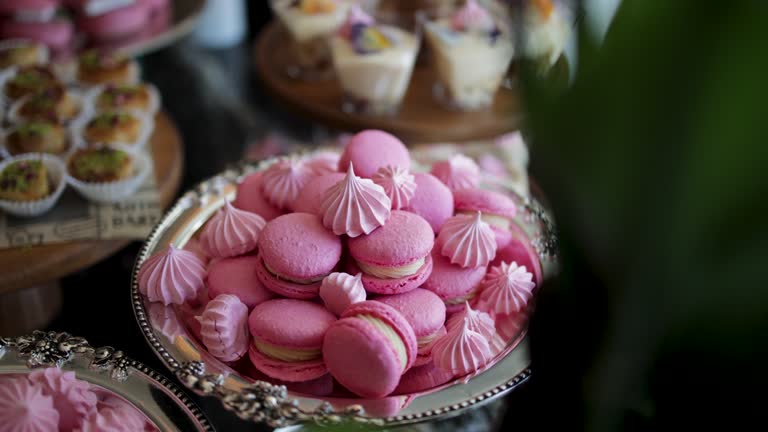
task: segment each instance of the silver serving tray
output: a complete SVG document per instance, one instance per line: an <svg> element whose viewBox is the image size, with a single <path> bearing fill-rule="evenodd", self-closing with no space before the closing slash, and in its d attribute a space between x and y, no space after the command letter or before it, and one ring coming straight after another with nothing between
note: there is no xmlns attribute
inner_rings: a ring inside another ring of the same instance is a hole
<svg viewBox="0 0 768 432"><path fill-rule="evenodd" d="M168 432L183 431L213 432L213 428L199 409L180 389L165 378L142 364L125 356L122 352L110 347L93 348L85 339L65 333L36 331L29 335L11 338L0 338L0 375L29 373L32 369L42 367L56 367L75 372L78 378L116 394L132 404L157 426L160 431Z"/></svg>
<svg viewBox="0 0 768 432"><path fill-rule="evenodd" d="M348 421L378 425L395 425L418 422L457 415L463 410L481 405L503 395L527 380L531 375L528 343L523 332L488 366L474 374L422 393L404 396L393 396L376 400L321 397L293 393L282 386L245 377L226 364L211 356L191 334L174 307L150 303L138 290L138 270L148 257L171 244L182 248L226 201L234 198L237 183L248 174L264 169L275 160L267 160L256 164L243 163L201 183L183 195L151 232L136 260L132 276L131 297L136 318L145 337L154 351L181 382L197 393L219 398L227 409L244 419L279 427L305 422L331 424ZM554 227L548 213L535 201L510 192L520 206L519 223L524 226L541 258L545 277L552 275L556 270ZM413 170L425 170L435 153L425 153L422 159L414 151L414 159L420 162Z"/></svg>

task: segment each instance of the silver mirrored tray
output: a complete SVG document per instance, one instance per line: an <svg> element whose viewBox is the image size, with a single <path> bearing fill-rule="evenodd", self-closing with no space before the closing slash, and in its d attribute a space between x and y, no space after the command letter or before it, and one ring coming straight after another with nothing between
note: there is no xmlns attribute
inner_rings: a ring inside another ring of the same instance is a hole
<svg viewBox="0 0 768 432"><path fill-rule="evenodd" d="M75 372L78 378L120 397L136 407L161 431L168 432L185 431L212 432L213 428L200 410L180 389L165 378L137 361L130 359L121 352L111 347L93 347L83 338L64 333L36 331L29 335L9 338L0 337L0 376L25 374L36 368L56 367Z"/></svg>
<svg viewBox="0 0 768 432"><path fill-rule="evenodd" d="M149 302L138 290L138 270L146 258L172 244L179 249L193 238L205 223L226 201L234 198L237 183L249 174L266 168L273 159L254 164L241 163L203 182L183 195L153 230L137 257L132 275L132 303L137 320L148 343L168 368L187 386L198 394L209 395L220 399L226 408L242 418L276 427L282 427L305 422L332 424L345 421L380 425L394 425L418 422L457 415L464 410L484 404L510 391L528 379L531 373L528 345L524 328L490 364L473 374L420 393L375 399L325 397L311 396L289 390L284 386L254 379L242 374L243 364L228 365L209 355L186 323L193 321L184 307L170 306ZM526 198L512 191L513 185L502 182L494 184L510 194L519 204L517 223L525 230L540 257L545 279L555 273L557 266L555 229L549 213L534 198ZM425 170L434 158L444 158L444 152L426 151L413 151L414 171ZM482 148L474 147L475 151L493 151L492 147ZM461 151L472 156L465 146Z"/></svg>

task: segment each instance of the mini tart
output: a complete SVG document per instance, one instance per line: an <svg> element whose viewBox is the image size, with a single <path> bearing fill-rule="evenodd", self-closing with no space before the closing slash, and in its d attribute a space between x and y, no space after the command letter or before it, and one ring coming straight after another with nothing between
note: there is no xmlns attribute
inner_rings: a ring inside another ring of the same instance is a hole
<svg viewBox="0 0 768 432"><path fill-rule="evenodd" d="M26 66L19 68L15 74L5 82L3 91L6 96L12 100L16 100L25 96L38 93L53 87L61 86L61 84L51 69L45 66L39 66Z"/></svg>
<svg viewBox="0 0 768 432"><path fill-rule="evenodd" d="M12 163L3 169L0 173L0 199L12 201L32 201L39 200L48 196L51 192L51 187L46 166L42 161L34 160L21 160Z"/></svg>
<svg viewBox="0 0 768 432"><path fill-rule="evenodd" d="M5 145L7 150L11 155L15 155L23 153L46 153L58 155L65 153L69 146L69 141L65 128L59 124L47 122L28 122L20 125L13 129L5 138Z"/></svg>
<svg viewBox="0 0 768 432"><path fill-rule="evenodd" d="M81 105L78 99L76 98L62 86L53 86L41 92L29 96L22 101L16 110L14 115L17 119L28 120L34 120L65 123L76 117L81 112Z"/></svg>
<svg viewBox="0 0 768 432"><path fill-rule="evenodd" d="M156 96L148 85L140 84L134 85L108 85L99 90L93 101L93 106L97 112L105 112L119 110L133 110L153 114L157 107Z"/></svg>
<svg viewBox="0 0 768 432"><path fill-rule="evenodd" d="M0 69L7 68L14 66L29 66L38 64L45 61L47 57L47 50L40 44L23 41L6 46L0 46Z"/></svg>
<svg viewBox="0 0 768 432"><path fill-rule="evenodd" d="M133 160L130 154L122 150L108 147L102 147L98 148L78 149L70 158L67 165L68 174L78 180L88 183L98 183L119 181L130 177L133 172Z"/></svg>
<svg viewBox="0 0 768 432"><path fill-rule="evenodd" d="M88 143L134 143L141 137L143 124L141 119L136 115L126 112L117 112L111 111L99 114L89 120L85 125L82 131L82 137Z"/></svg>
<svg viewBox="0 0 768 432"><path fill-rule="evenodd" d="M130 84L136 81L136 64L130 59L125 57L109 54L95 50L90 50L82 53L79 58L77 72L77 81L86 84L94 85L103 84Z"/></svg>

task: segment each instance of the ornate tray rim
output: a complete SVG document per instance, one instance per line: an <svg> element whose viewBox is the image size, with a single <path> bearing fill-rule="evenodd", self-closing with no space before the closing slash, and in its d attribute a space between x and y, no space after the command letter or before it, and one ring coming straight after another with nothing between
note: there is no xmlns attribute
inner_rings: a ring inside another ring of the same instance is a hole
<svg viewBox="0 0 768 432"><path fill-rule="evenodd" d="M121 351L109 346L99 347L92 347L85 338L73 336L65 332L45 331L35 330L31 334L15 337L0 337L0 375L24 373L36 368L49 367L58 367L76 372L79 378L110 391L124 398L150 418L164 412L163 408L114 385L133 379L145 381L154 388L164 388L173 398L175 403L186 408L185 413L190 421L195 424L198 431L205 432L214 432L213 427L200 408L191 400L187 394L164 376L136 360L129 358ZM134 371L138 372L147 378L135 378ZM108 378L94 383L95 376ZM180 430L175 428L162 430Z"/></svg>
<svg viewBox="0 0 768 432"><path fill-rule="evenodd" d="M226 375L206 373L206 363L200 360L179 361L163 346L149 320L143 297L138 289L138 272L141 264L147 258L150 246L184 211L200 201L205 202L213 199L223 201L228 194L222 192L227 185L233 186L243 176L263 169L277 158L272 158L252 163L242 161L228 169L197 184L193 189L186 192L164 215L148 236L135 260L131 282L131 298L134 314L145 338L155 353L180 381L195 393L219 398L227 410L232 411L241 419L265 423L272 427L284 427L306 422L327 425L348 421L379 426L392 426L452 417L471 407L480 406L506 394L529 379L532 373L530 363L519 372L479 395L462 401L413 414L373 417L365 416L363 406L353 404L340 411L335 411L329 402L324 402L311 411L299 407L298 399L294 399L284 386L261 381L235 388L225 385ZM545 260L556 262L557 241L554 224L548 212L534 198L525 198L513 192L521 201L530 215L540 223L543 236L542 241L534 244L544 264ZM514 352L521 348L527 351L527 340L524 329L518 340L497 362L463 379L464 384L503 362Z"/></svg>

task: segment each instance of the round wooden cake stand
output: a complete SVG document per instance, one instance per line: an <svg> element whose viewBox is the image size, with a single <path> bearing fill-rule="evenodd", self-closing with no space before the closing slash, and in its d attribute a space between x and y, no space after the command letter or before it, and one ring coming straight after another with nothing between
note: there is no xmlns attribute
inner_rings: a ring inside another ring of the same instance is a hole
<svg viewBox="0 0 768 432"><path fill-rule="evenodd" d="M26 334L32 330L46 327L58 314L61 308L61 290L57 280L90 266L110 256L130 243L130 239L108 240L80 241L39 246L14 248L0 250L0 335L7 336ZM178 191L181 179L183 162L183 149L178 131L170 118L163 112L156 117L156 127L150 141L161 208L167 208Z"/></svg>
<svg viewBox="0 0 768 432"><path fill-rule="evenodd" d="M261 80L268 91L291 110L337 129L355 131L367 128L384 129L410 142L457 142L469 140L491 138L518 128L521 117L521 107L515 92L504 87L498 91L493 105L489 109L472 112L450 111L433 99L432 90L435 79L431 66L421 61L417 62L408 90L401 107L396 114L385 116L376 116L346 113L341 110L342 92L336 80L316 81L306 81L287 77L285 70L290 61L291 50L279 24L272 21L259 35L255 44L255 65Z"/></svg>

